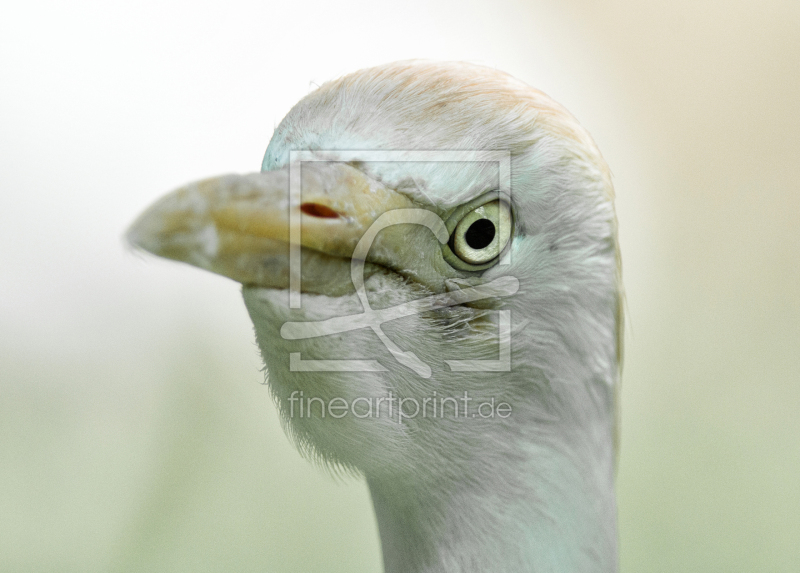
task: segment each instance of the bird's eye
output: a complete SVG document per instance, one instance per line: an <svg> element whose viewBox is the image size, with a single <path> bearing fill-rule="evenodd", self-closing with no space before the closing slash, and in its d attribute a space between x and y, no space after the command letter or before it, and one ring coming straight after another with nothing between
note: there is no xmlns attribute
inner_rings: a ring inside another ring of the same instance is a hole
<svg viewBox="0 0 800 573"><path fill-rule="evenodd" d="M498 257L506 246L511 236L512 223L509 206L503 201L496 200L487 203L469 212L459 221L450 238L450 248L455 255L464 262L470 265L483 265Z"/></svg>

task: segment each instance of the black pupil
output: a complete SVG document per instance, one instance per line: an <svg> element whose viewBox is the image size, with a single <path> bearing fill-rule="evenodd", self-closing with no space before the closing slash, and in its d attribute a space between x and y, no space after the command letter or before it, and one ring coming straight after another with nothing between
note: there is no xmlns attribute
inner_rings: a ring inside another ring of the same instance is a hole
<svg viewBox="0 0 800 573"><path fill-rule="evenodd" d="M469 247L476 250L482 249L490 245L495 235L495 226L489 219L481 219L476 221L469 227L464 236Z"/></svg>

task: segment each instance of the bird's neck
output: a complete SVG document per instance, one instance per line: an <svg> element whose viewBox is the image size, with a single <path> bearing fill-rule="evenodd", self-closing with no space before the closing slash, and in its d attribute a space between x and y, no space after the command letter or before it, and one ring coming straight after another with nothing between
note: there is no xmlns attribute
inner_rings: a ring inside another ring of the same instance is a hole
<svg viewBox="0 0 800 573"><path fill-rule="evenodd" d="M613 483L613 453L609 447L606 467L580 467L571 456L560 454L558 448L540 450L496 468L494 474L483 472L481 478L459 476L399 480L368 478L381 539L386 573L521 572L529 571L610 573L617 570L616 510ZM509 479L510 475L525 476L522 480Z"/></svg>

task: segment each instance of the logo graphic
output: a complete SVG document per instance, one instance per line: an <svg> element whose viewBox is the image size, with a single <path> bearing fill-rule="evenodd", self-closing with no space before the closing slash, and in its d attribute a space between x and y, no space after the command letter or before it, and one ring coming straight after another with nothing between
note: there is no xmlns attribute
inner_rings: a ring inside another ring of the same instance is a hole
<svg viewBox="0 0 800 573"><path fill-rule="evenodd" d="M392 320L433 310L494 297L511 296L519 290L519 280L511 276L504 276L480 285L429 296L392 307L374 310L370 306L364 284L364 268L367 255L377 234L387 227L399 224L415 224L427 227L442 245L450 239L443 219L427 209L392 209L378 217L359 241L351 258L351 279L364 311L360 313L318 321L283 323L280 333L285 340L297 340L342 333L363 328L371 328L394 358L423 378L431 377L431 368L411 351L403 351L382 331L381 324ZM290 151L290 196L302 202L301 167L303 162L317 161L402 162L497 162L499 171L499 193L510 198L510 153L506 151L376 151L333 152L329 158L322 151ZM500 310L498 340L499 360L444 360L452 371L510 371L510 340L511 322L509 310ZM290 371L387 371L377 360L303 360L299 351L290 354ZM301 308L300 275L301 256L300 213L290 209L290 279L289 308ZM497 265L510 265L510 248L501 258Z"/></svg>

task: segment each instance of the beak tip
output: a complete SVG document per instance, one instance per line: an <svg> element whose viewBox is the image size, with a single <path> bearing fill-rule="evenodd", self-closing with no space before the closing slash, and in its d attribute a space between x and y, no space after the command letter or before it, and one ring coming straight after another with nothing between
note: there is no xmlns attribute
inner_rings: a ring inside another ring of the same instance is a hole
<svg viewBox="0 0 800 573"><path fill-rule="evenodd" d="M147 216L150 214L146 212L134 221L134 222L126 231L123 237L123 240L127 246L136 251L146 251L155 255L159 255L159 243L157 230L153 228L152 218Z"/></svg>

